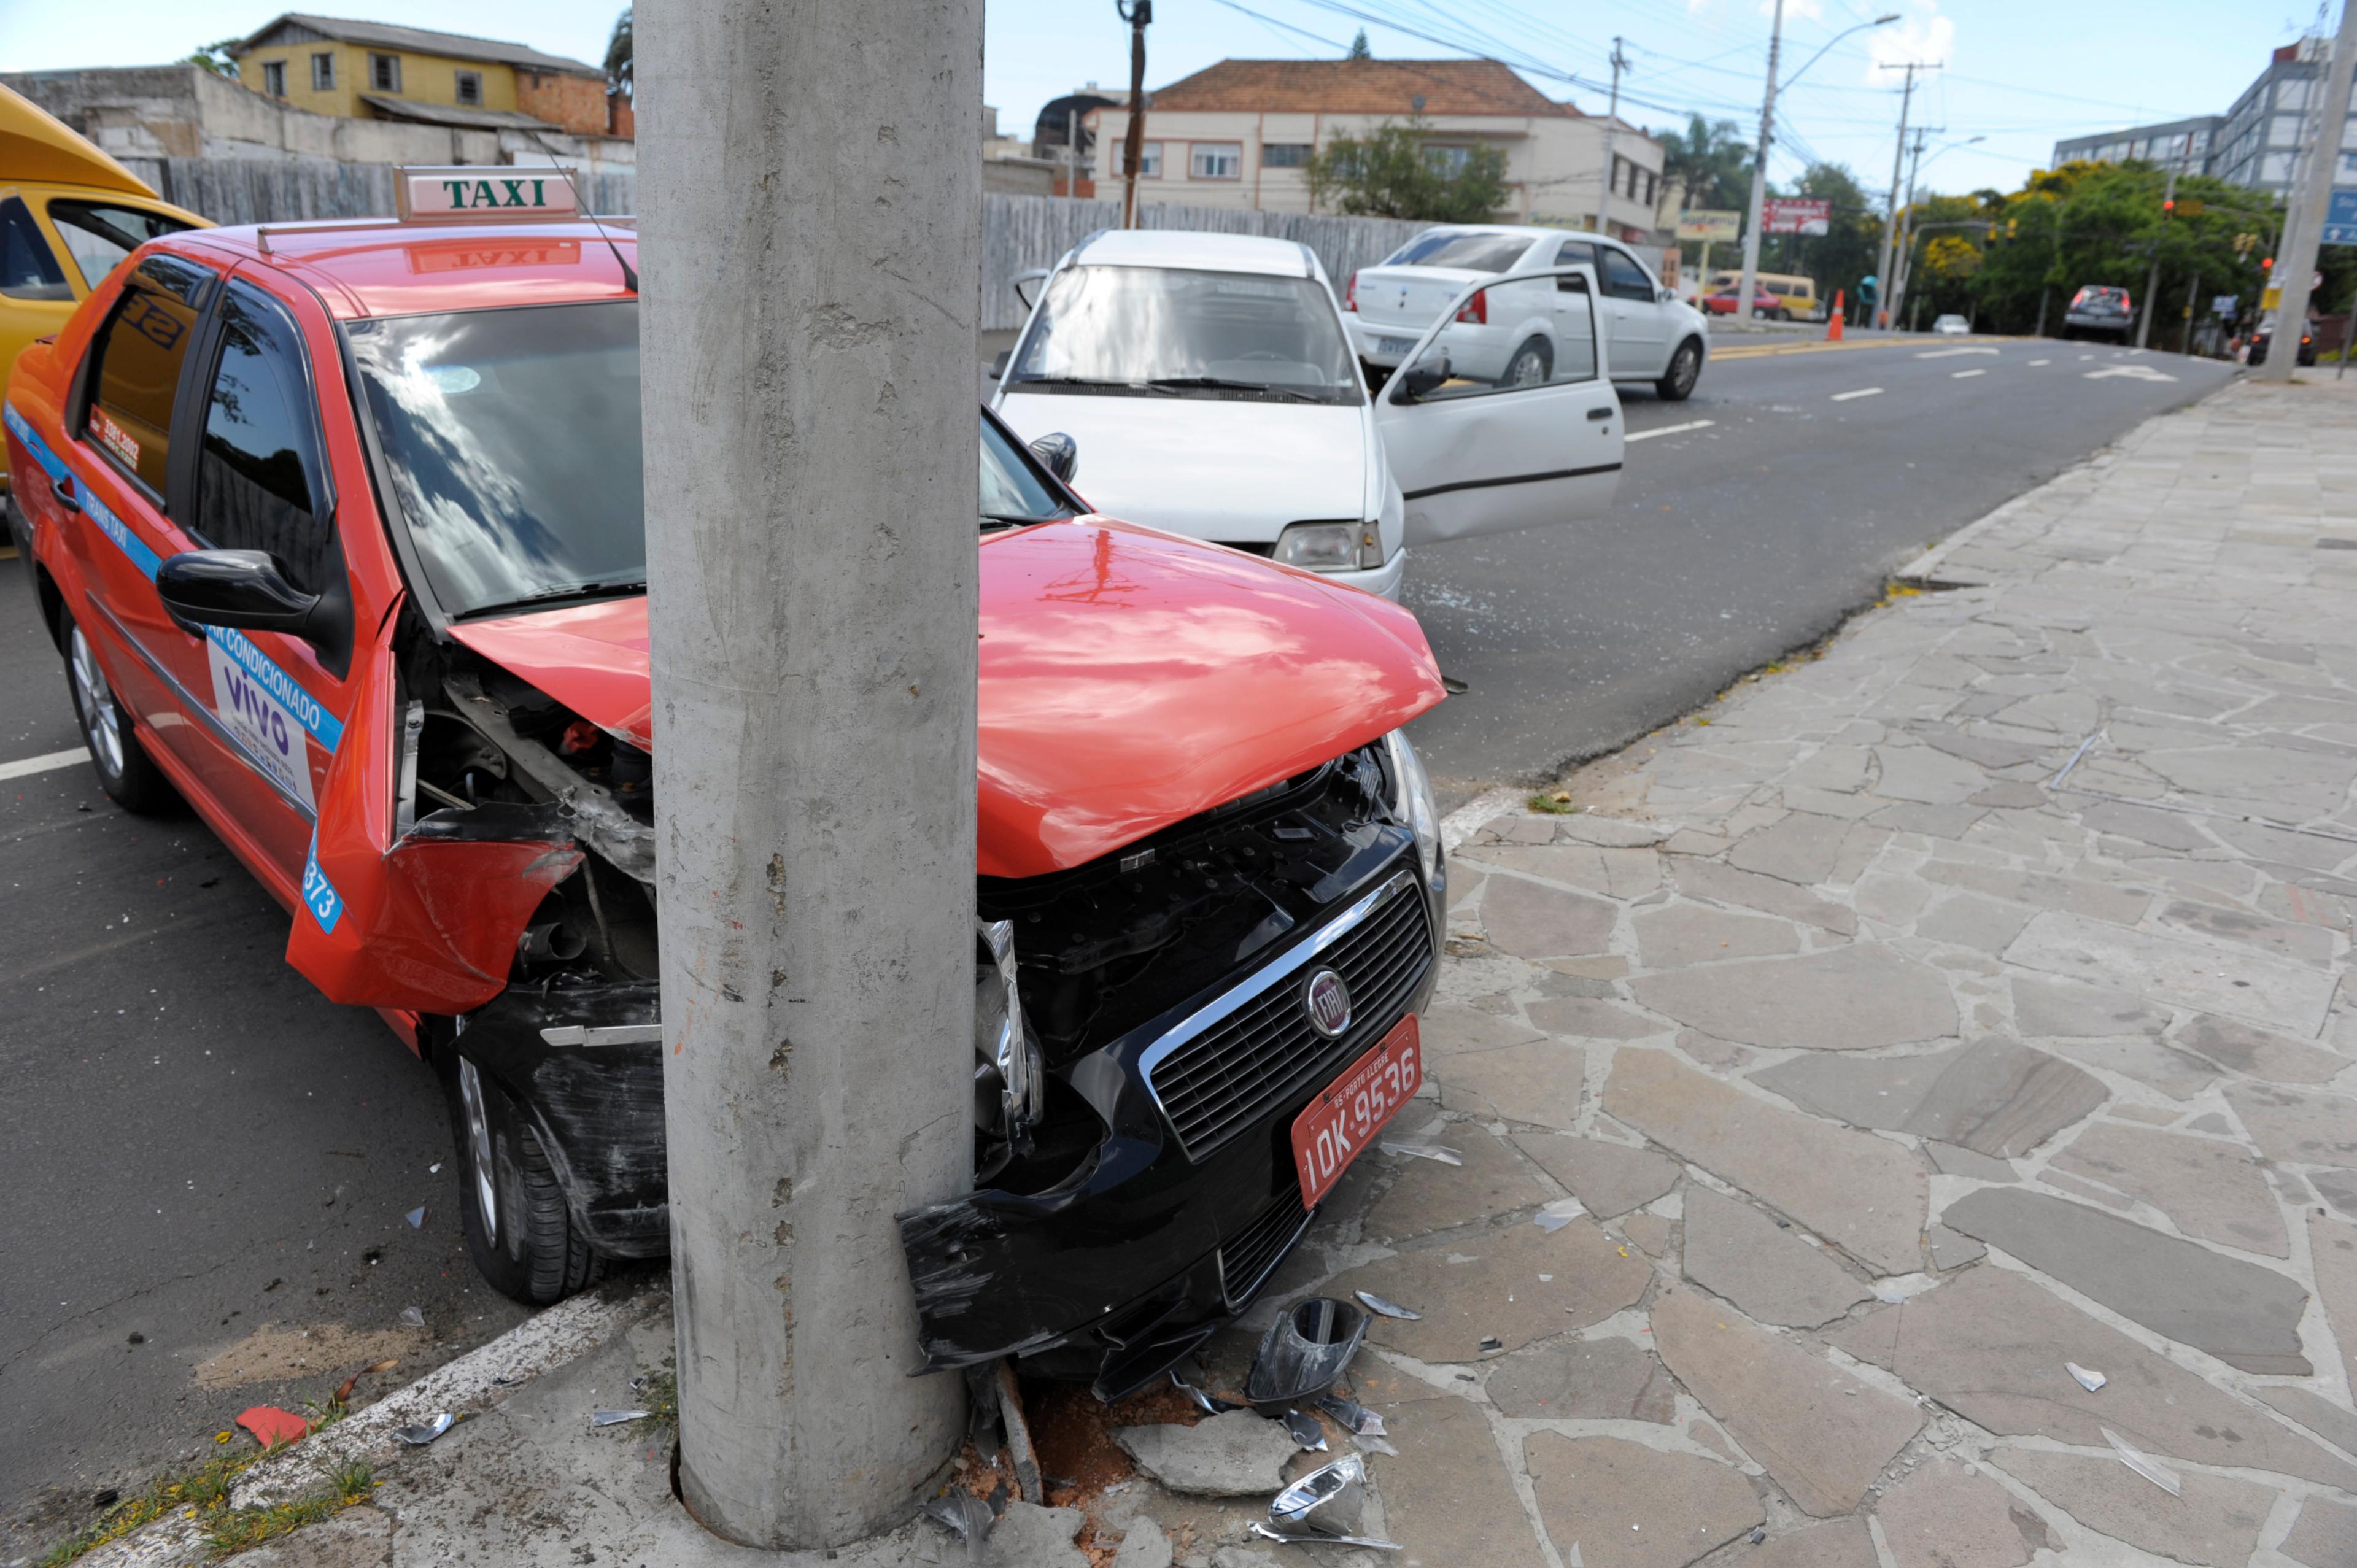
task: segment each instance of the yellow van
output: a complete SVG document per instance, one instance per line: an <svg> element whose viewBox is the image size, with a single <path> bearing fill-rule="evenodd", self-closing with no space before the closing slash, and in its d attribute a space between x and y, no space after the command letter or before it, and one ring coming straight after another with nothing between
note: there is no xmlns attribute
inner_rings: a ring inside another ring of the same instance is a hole
<svg viewBox="0 0 2357 1568"><path fill-rule="evenodd" d="M152 237L209 224L205 219L167 204L120 163L23 96L0 85L0 385L25 346L62 328L76 307L126 254ZM5 446L0 446L0 491L7 485Z"/></svg>
<svg viewBox="0 0 2357 1568"><path fill-rule="evenodd" d="M1779 319L1814 321L1824 318L1813 279L1804 276L1761 272L1756 274L1757 288L1780 301ZM1730 293L1740 286L1740 270L1713 272L1707 292L1713 294Z"/></svg>

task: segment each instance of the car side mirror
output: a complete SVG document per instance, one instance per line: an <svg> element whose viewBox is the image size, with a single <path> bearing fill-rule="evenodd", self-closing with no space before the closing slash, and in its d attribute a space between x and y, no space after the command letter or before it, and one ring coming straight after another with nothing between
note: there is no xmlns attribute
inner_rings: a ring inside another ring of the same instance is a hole
<svg viewBox="0 0 2357 1568"><path fill-rule="evenodd" d="M184 626L272 631L313 639L323 596L300 590L286 580L276 558L265 552L247 550L204 550L178 553L163 560L156 569L155 584L165 608Z"/></svg>
<svg viewBox="0 0 2357 1568"><path fill-rule="evenodd" d="M1011 349L1002 349L996 355L987 371L987 375L990 380L996 381L1002 379L1011 360Z"/></svg>
<svg viewBox="0 0 2357 1568"><path fill-rule="evenodd" d="M1077 473L1077 443L1069 434L1056 432L1040 436L1028 444L1029 450L1059 480L1070 485Z"/></svg>
<svg viewBox="0 0 2357 1568"><path fill-rule="evenodd" d="M1039 294L1039 286L1050 274L1049 269L1031 269L1015 274L1010 281L1010 285L1027 309L1035 306Z"/></svg>
<svg viewBox="0 0 2357 1568"><path fill-rule="evenodd" d="M1437 360L1425 360L1401 372L1397 378L1400 389L1395 401L1405 403L1420 402L1450 379L1453 373L1448 355L1444 349Z"/></svg>
<svg viewBox="0 0 2357 1568"><path fill-rule="evenodd" d="M1657 293L1658 303L1674 303L1676 298L1675 291L1671 287L1664 285L1658 288Z"/></svg>

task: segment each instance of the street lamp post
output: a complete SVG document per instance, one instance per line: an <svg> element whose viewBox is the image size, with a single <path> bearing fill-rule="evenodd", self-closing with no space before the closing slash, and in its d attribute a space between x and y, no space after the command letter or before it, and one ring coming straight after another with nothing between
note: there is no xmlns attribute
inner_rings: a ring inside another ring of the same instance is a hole
<svg viewBox="0 0 2357 1568"><path fill-rule="evenodd" d="M1779 86L1777 76L1784 0L1775 0L1767 75L1759 140L1749 193L1742 256L1742 266L1737 306L1737 319L1748 323L1754 321L1753 301L1757 281L1766 167L1773 137L1774 110ZM1792 75L1786 85L1796 81L1834 46L1853 33L1900 20L1898 14L1890 14L1854 26L1835 36Z"/></svg>

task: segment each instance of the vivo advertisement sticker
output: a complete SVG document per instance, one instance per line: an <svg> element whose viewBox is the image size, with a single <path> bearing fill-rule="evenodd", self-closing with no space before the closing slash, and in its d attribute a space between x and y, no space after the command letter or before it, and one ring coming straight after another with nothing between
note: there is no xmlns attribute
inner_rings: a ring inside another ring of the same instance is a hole
<svg viewBox="0 0 2357 1568"><path fill-rule="evenodd" d="M219 641L208 638L206 646L218 716L244 746L253 760L308 810L315 811L306 729L294 714L225 651Z"/></svg>

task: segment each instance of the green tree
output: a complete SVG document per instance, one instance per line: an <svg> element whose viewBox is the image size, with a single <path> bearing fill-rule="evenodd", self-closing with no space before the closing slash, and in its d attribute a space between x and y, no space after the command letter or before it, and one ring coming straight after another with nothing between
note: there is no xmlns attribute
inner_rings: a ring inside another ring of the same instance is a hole
<svg viewBox="0 0 2357 1568"><path fill-rule="evenodd" d="M1350 47L1348 58L1353 59L1369 59L1372 58L1371 46L1363 26L1357 32Z"/></svg>
<svg viewBox="0 0 2357 1568"><path fill-rule="evenodd" d="M1828 201L1828 232L1822 236L1778 236L1770 242L1776 263L1768 270L1795 273L1814 279L1820 302L1830 311L1836 291L1844 295L1846 309L1859 303L1858 283L1876 269L1882 231L1881 214L1873 209L1856 176L1845 164L1816 164L1807 168L1790 194Z"/></svg>
<svg viewBox="0 0 2357 1568"><path fill-rule="evenodd" d="M634 97L633 8L626 5L614 24L604 62L610 91L619 91L626 98Z"/></svg>
<svg viewBox="0 0 2357 1568"><path fill-rule="evenodd" d="M1695 209L1740 209L1748 200L1750 158L1750 145L1741 139L1740 127L1732 120L1707 121L1699 113L1692 115L1686 131L1648 131L1664 148L1663 177L1669 181L1685 181L1685 207Z"/></svg>
<svg viewBox="0 0 2357 1568"><path fill-rule="evenodd" d="M1377 216L1433 222L1470 222L1490 220L1508 202L1504 152L1483 145L1430 145L1428 123L1419 113L1404 122L1384 121L1363 138L1336 138L1313 156L1306 169L1316 205L1354 216Z"/></svg>
<svg viewBox="0 0 2357 1568"><path fill-rule="evenodd" d="M244 41L242 38L231 38L202 46L185 58L183 63L196 64L226 78L236 80L239 74L238 66L229 51Z"/></svg>

